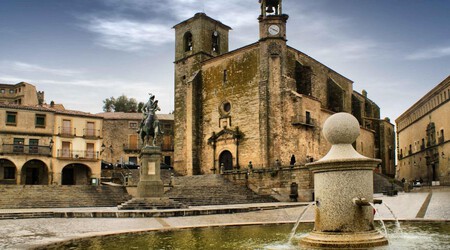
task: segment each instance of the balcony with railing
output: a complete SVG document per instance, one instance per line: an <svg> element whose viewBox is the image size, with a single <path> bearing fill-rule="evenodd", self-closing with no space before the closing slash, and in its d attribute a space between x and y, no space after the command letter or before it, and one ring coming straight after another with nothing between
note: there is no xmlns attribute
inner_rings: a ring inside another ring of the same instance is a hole
<svg viewBox="0 0 450 250"><path fill-rule="evenodd" d="M7 154L29 155L52 156L51 155L51 147L49 146L30 145L18 144L3 144L2 147L2 153Z"/></svg>
<svg viewBox="0 0 450 250"><path fill-rule="evenodd" d="M314 127L316 123L315 119L311 118L311 117L299 115L296 115L292 117L291 122L292 125L301 125L310 127Z"/></svg>
<svg viewBox="0 0 450 250"><path fill-rule="evenodd" d="M88 138L99 138L100 136L100 130L92 129L85 128L84 130L83 128L83 137Z"/></svg>
<svg viewBox="0 0 450 250"><path fill-rule="evenodd" d="M68 127L58 127L58 134L59 136L68 137L72 137L76 136L76 128Z"/></svg>
<svg viewBox="0 0 450 250"><path fill-rule="evenodd" d="M161 150L164 151L174 151L174 145L171 143L162 143L161 146Z"/></svg>
<svg viewBox="0 0 450 250"><path fill-rule="evenodd" d="M126 152L139 152L143 146L143 144L139 141L140 142L133 143L123 144L123 150Z"/></svg>
<svg viewBox="0 0 450 250"><path fill-rule="evenodd" d="M91 161L99 160L99 155L100 155L99 151L81 150L74 150L58 149L57 152L57 158L64 159L86 160L93 160Z"/></svg>

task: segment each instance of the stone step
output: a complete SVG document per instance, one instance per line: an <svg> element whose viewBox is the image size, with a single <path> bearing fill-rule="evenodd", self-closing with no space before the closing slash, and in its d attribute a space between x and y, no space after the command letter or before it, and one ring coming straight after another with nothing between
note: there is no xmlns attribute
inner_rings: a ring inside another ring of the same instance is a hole
<svg viewBox="0 0 450 250"><path fill-rule="evenodd" d="M204 205L240 204L249 203L277 202L271 197L259 196L246 187L244 186L237 185L226 180L220 175L196 175L198 176L176 177L174 180L175 184L173 188L165 194L170 198L191 206Z"/></svg>
<svg viewBox="0 0 450 250"><path fill-rule="evenodd" d="M124 187L98 186L56 186L36 185L28 186L6 185L0 185L0 191L2 195L0 197L0 208L38 208L67 207L99 207L116 206L122 202L130 198Z"/></svg>

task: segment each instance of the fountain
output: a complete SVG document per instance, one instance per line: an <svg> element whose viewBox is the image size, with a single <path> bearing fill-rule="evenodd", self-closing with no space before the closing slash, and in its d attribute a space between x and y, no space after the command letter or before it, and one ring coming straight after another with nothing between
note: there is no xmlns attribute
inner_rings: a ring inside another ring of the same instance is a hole
<svg viewBox="0 0 450 250"><path fill-rule="evenodd" d="M315 205L315 223L314 230L301 240L299 244L309 246L335 248L363 248L388 245L387 239L374 229L374 215L370 203L381 203L381 200L373 200L373 170L381 161L377 159L372 159L361 155L354 150L352 144L359 135L360 129L357 119L348 113L337 113L328 118L325 122L323 128L323 133L328 142L332 144L330 151L321 159L316 162L307 165L314 174Z"/></svg>
<svg viewBox="0 0 450 250"><path fill-rule="evenodd" d="M203 220L196 224L196 220L188 219L195 225L189 224L186 229L181 230L180 224L170 230L166 228L158 228L162 231L133 232L80 239L55 244L52 249L60 248L83 249L93 248L104 249L123 249L124 245L129 249L168 249L294 249L309 249L313 247L324 247L328 249L341 248L368 248L382 246L378 249L447 249L450 242L450 225L448 221L416 222L403 222L401 231L397 218L395 223L382 223L384 235L377 231L374 226L374 204L380 204L381 200L373 199L373 170L381 160L364 157L357 153L351 145L359 134L359 125L357 120L348 113L339 113L332 116L325 122L323 132L326 138L332 145L328 154L320 160L307 165L314 174L315 192L315 203L304 208L298 217L293 228L291 224L242 225L237 227L232 223L211 226ZM315 221L314 229L310 223L299 223L308 209L315 207ZM298 228L303 238L298 239L295 235ZM389 246L386 237L388 229L390 229ZM48 245L38 249L49 249ZM153 176L147 180L153 180L157 177ZM144 196L150 196L156 192L152 192ZM148 165L143 157L144 166ZM156 164L159 158L154 156ZM148 167L143 172L149 172ZM393 215L392 209L388 208ZM212 222L210 217L207 221Z"/></svg>

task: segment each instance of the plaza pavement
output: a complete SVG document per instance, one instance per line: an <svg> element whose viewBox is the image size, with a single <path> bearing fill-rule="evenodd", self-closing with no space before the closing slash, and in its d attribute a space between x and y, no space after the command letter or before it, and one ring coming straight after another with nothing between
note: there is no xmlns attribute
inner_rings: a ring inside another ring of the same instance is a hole
<svg viewBox="0 0 450 250"><path fill-rule="evenodd" d="M45 218L23 219L0 219L0 249L28 249L45 244L84 237L135 231L143 231L176 228L233 225L279 223L291 223L295 222L299 214L305 209L309 203L299 203L244 204L240 205L191 207L186 210L216 211L228 211L224 214L216 214L193 216L156 217L144 218L132 218L128 217L114 218ZM374 198L379 198L390 207L399 220L429 220L450 221L450 187L431 188L423 187L408 193L400 193L396 196L390 197L375 193ZM32 215L44 212L73 213L110 213L120 213L124 211L109 207L107 208L71 208L49 209L0 209L0 216L11 213ZM386 220L394 219L392 215L384 204L376 205L379 213L375 218ZM301 221L314 221L314 209L308 209ZM129 211L128 215L144 211ZM249 211L236 213L233 211Z"/></svg>

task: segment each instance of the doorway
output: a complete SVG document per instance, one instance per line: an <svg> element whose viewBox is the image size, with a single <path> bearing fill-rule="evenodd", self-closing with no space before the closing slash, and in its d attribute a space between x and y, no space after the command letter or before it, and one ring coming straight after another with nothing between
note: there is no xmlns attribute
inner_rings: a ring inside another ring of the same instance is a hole
<svg viewBox="0 0 450 250"><path fill-rule="evenodd" d="M233 168L232 155L230 151L226 150L222 152L219 157L219 166L225 171L234 169Z"/></svg>
<svg viewBox="0 0 450 250"><path fill-rule="evenodd" d="M39 184L39 169L37 168L27 168L26 171L26 179L25 184L28 185L34 185Z"/></svg>
<svg viewBox="0 0 450 250"><path fill-rule="evenodd" d="M62 185L73 185L75 184L74 177L74 169L69 167L65 167L62 172Z"/></svg>
<svg viewBox="0 0 450 250"><path fill-rule="evenodd" d="M88 185L90 184L91 172L90 168L86 165L80 164L74 163L76 164L70 164L64 167L62 171L61 182L62 185Z"/></svg>

